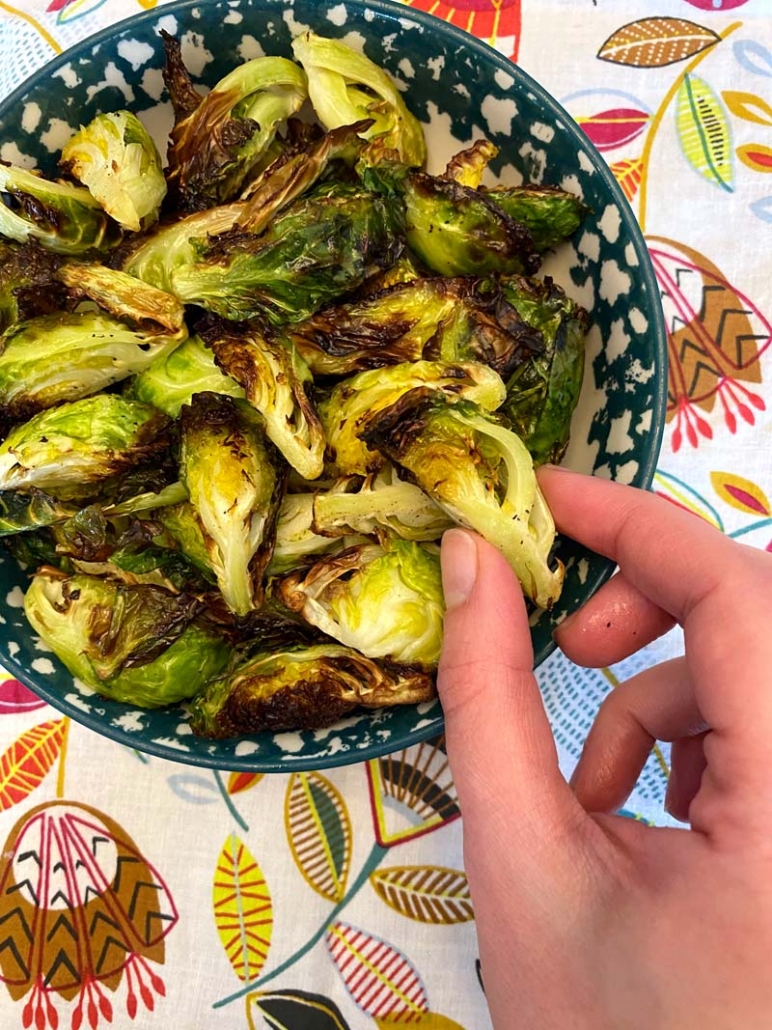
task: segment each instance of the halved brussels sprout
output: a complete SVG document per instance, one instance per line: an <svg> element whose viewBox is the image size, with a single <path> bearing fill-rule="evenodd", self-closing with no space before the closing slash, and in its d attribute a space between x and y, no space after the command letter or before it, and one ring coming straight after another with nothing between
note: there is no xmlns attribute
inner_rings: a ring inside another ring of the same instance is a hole
<svg viewBox="0 0 772 1030"><path fill-rule="evenodd" d="M402 396L392 407L375 414L363 436L368 444L381 450L440 505L458 523L477 531L504 554L516 573L526 595L542 608L550 608L560 595L565 570L559 560L551 569L550 556L555 536L554 521L538 485L530 455L518 436L476 405L464 400L451 405L441 393L418 389Z"/></svg>
<svg viewBox="0 0 772 1030"><path fill-rule="evenodd" d="M139 400L151 404L173 418L177 418L183 405L189 404L194 394L208 392L223 394L235 398L243 398L245 394L241 386L217 366L214 356L198 336L192 336L170 353L154 361L133 379L131 386L131 394Z"/></svg>
<svg viewBox="0 0 772 1030"><path fill-rule="evenodd" d="M258 654L228 674L209 683L205 691L191 705L191 726L197 735L218 738L232 737L267 731L320 728L333 723L356 707L377 707L425 702L436 696L433 679L424 669L385 662L376 662L349 648L325 644L294 650Z"/></svg>

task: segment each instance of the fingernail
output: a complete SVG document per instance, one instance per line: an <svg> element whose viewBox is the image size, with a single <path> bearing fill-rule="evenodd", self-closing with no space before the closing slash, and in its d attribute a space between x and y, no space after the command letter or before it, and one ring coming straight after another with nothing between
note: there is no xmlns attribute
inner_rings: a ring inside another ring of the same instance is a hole
<svg viewBox="0 0 772 1030"><path fill-rule="evenodd" d="M442 581L446 607L449 610L465 603L473 589L477 574L478 559L475 541L468 533L459 529L447 530L442 539L441 552Z"/></svg>

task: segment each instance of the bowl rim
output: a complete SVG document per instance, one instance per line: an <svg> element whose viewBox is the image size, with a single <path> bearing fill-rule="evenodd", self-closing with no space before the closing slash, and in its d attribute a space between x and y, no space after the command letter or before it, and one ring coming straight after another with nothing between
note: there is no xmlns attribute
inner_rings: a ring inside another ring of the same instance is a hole
<svg viewBox="0 0 772 1030"><path fill-rule="evenodd" d="M436 32L495 67L529 92L559 120L574 144L592 156L594 169L622 215L622 223L641 260L638 269L648 295L654 302L646 313L660 375L654 381L652 405L652 423L648 435L651 446L638 464L635 486L648 490L653 482L665 431L668 378L668 343L664 312L659 302L660 291L643 232L625 194L602 155L560 102L524 69L484 41L442 19L394 0L342 0L344 6L375 13L372 21L415 22L429 37ZM102 736L129 747L150 755L188 766L230 771L290 772L341 767L371 760L435 737L444 732L444 718L440 703L437 720L408 732L396 742L379 741L362 748L321 756L260 758L259 754L234 756L232 762L212 754L185 752L153 741L127 741L127 731L114 727L97 715L84 711L32 679L22 665L9 654L1 654L2 667L58 711ZM135 27L219 3L224 0L175 0L123 18L77 41L31 73L0 102L0 118L21 101L44 74L50 76L71 62L74 55L86 47L94 48ZM602 556L596 572L584 584L590 598L611 577L617 567L615 561ZM534 655L534 672L558 648L553 638ZM250 7L281 8L277 0L238 0ZM289 9L295 5L292 0L282 6Z"/></svg>

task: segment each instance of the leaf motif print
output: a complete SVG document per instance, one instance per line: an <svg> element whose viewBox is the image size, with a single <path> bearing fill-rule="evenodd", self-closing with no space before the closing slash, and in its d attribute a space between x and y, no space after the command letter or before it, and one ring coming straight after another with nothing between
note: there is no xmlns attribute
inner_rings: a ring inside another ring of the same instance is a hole
<svg viewBox="0 0 772 1030"><path fill-rule="evenodd" d="M325 899L337 904L344 897L350 867L352 838L350 818L343 798L333 784L319 773L296 773L290 777L285 798L285 823L292 853L298 867L307 883Z"/></svg>
<svg viewBox="0 0 772 1030"><path fill-rule="evenodd" d="M743 145L737 148L737 155L744 164L755 171L763 173L772 173L772 148L759 144L753 143Z"/></svg>
<svg viewBox="0 0 772 1030"><path fill-rule="evenodd" d="M31 711L45 706L46 702L41 699L16 679L7 676L0 672L0 715L15 714Z"/></svg>
<svg viewBox="0 0 772 1030"><path fill-rule="evenodd" d="M619 64L641 67L661 67L685 60L716 44L720 38L716 32L685 19L668 17L651 17L626 24L616 31L604 42L597 55L599 59Z"/></svg>
<svg viewBox="0 0 772 1030"><path fill-rule="evenodd" d="M440 1014L428 1012L421 1017L417 1022L412 1022L410 1025L418 1030L465 1030L461 1025L445 1016ZM384 1019L376 1018L375 1022L379 1030L389 1030L403 1024L403 1021L388 1018Z"/></svg>
<svg viewBox="0 0 772 1030"><path fill-rule="evenodd" d="M617 148L631 142L644 131L650 117L647 112L631 108L616 108L602 111L587 117L578 117L577 122L598 149L602 152Z"/></svg>
<svg viewBox="0 0 772 1030"><path fill-rule="evenodd" d="M48 9L49 12L57 12L56 24L60 25L65 24L92 13L105 4L108 0L53 0Z"/></svg>
<svg viewBox="0 0 772 1030"><path fill-rule="evenodd" d="M772 50L754 40L746 39L734 41L733 52L736 59L745 70L764 77L772 77Z"/></svg>
<svg viewBox="0 0 772 1030"><path fill-rule="evenodd" d="M708 181L731 193L733 177L730 128L724 111L719 99L705 81L699 77L687 74L679 88L676 100L676 114L677 130L683 153L694 170Z"/></svg>
<svg viewBox="0 0 772 1030"><path fill-rule="evenodd" d="M22 1025L56 1029L59 1021L58 1000L73 1002L69 1026L78 1029L85 1019L94 1030L102 1019L112 1022L113 1006L106 991L114 993L123 980L126 984L125 1009L133 1020L140 1000L152 1011L156 997L166 993L163 982L149 963L164 963L165 938L179 918L174 902L160 874L146 861L123 829L107 816L85 805L62 801L38 806L19 820L6 841L0 866L0 976L13 1000L28 996L22 1015Z"/></svg>
<svg viewBox="0 0 772 1030"><path fill-rule="evenodd" d="M227 791L229 795L234 795L246 791L258 784L265 774L257 773L239 772L235 772L230 774L227 785Z"/></svg>
<svg viewBox="0 0 772 1030"><path fill-rule="evenodd" d="M736 510L752 515L769 517L772 513L769 500L763 490L754 482L733 473L714 471L710 473L711 483L718 496Z"/></svg>
<svg viewBox="0 0 772 1030"><path fill-rule="evenodd" d="M752 93L740 91L722 90L722 96L728 108L735 116L747 121L764 125L772 125L772 107L763 99Z"/></svg>
<svg viewBox="0 0 772 1030"><path fill-rule="evenodd" d="M454 784L445 748L444 735L416 744L399 752L368 761L367 770L376 839L381 846L390 847L434 830L460 817L457 791Z"/></svg>
<svg viewBox="0 0 772 1030"><path fill-rule="evenodd" d="M772 196L767 196L758 199L749 205L751 211L759 219L768 223L772 223Z"/></svg>
<svg viewBox="0 0 772 1030"><path fill-rule="evenodd" d="M639 158L631 160L623 160L613 163L610 167L621 187L628 201L632 200L636 193L641 180L643 169L643 161Z"/></svg>
<svg viewBox="0 0 772 1030"><path fill-rule="evenodd" d="M25 732L12 743L0 757L0 810L6 810L24 799L41 783L59 754L63 738L65 722L62 718L40 724Z"/></svg>
<svg viewBox="0 0 772 1030"><path fill-rule="evenodd" d="M228 958L237 976L244 982L253 980L258 976L267 958L271 941L273 922L272 902L267 884L258 864L241 840L233 833L227 838L218 858L213 885L213 908L218 935Z"/></svg>
<svg viewBox="0 0 772 1030"><path fill-rule="evenodd" d="M717 509L701 494L693 487L681 479L662 470L657 470L654 477L653 492L686 511L699 516L719 530L724 531L723 521Z"/></svg>
<svg viewBox="0 0 772 1030"><path fill-rule="evenodd" d="M711 438L714 430L700 412L710 413L719 402L726 426L732 434L738 430L738 419L750 425L755 424L756 412L765 410L765 399L748 385L761 383L759 359L772 343L772 324L750 298L733 286L705 256L683 244L661 237L648 237L647 241L660 288L668 335L669 373L667 419L676 421L671 445L676 452L685 438L695 448L700 437Z"/></svg>
<svg viewBox="0 0 772 1030"><path fill-rule="evenodd" d="M422 923L450 925L470 921L474 918L467 879L464 873L456 870L433 866L405 866L375 870L370 877L370 881L377 894L391 907L403 915Z"/></svg>
<svg viewBox="0 0 772 1030"><path fill-rule="evenodd" d="M247 996L247 1013L249 1030L261 1030L266 1027L272 1030L350 1030L349 1026L335 1003L324 996L299 990L280 990L271 992L257 992ZM261 1017L264 1022L257 1023L255 1019Z"/></svg>
<svg viewBox="0 0 772 1030"><path fill-rule="evenodd" d="M428 1009L427 995L419 974L410 961L394 946L346 923L339 921L329 927L326 936L327 947L351 997L367 1015L380 1020L388 1019L391 1023L415 1023Z"/></svg>

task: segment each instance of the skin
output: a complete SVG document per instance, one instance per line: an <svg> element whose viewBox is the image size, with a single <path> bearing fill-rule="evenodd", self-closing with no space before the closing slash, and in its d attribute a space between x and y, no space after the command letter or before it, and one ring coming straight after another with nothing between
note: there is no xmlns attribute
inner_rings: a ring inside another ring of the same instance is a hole
<svg viewBox="0 0 772 1030"><path fill-rule="evenodd" d="M772 746L772 639L766 615L772 594L772 555L730 541L702 520L646 492L556 469L543 469L539 479L560 531L618 562L620 572L555 634L562 650L576 663L595 668L623 659L679 622L685 633L685 656L639 673L610 694L598 713L570 786L559 772L554 742L532 669L532 652L522 594L508 565L497 551L474 534L455 529L445 534L442 546L443 581L448 607L438 685L445 713L448 752L464 816L465 863L476 915L483 980L495 1030L693 1030L763 1030L772 1020ZM656 739L674 742L666 805L690 829L653 828L613 814L627 798Z"/></svg>

